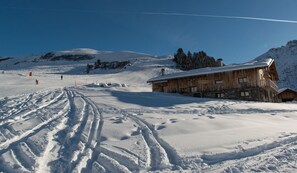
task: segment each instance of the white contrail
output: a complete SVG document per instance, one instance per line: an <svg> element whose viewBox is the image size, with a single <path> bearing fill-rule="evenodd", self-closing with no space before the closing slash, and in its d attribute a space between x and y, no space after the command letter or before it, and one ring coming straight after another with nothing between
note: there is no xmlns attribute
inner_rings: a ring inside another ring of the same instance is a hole
<svg viewBox="0 0 297 173"><path fill-rule="evenodd" d="M256 17L240 16L234 16L214 15L208 15L189 13L168 13L150 12L143 12L139 14L148 15L157 15L176 16L181 16L200 17L216 18L235 19L251 20L266 21L271 22L290 23L297 24L297 21L295 20L285 20L281 19L263 18ZM63 12L68 11L75 12L94 13L98 13L100 12L98 11L92 10L88 10L68 9L49 9L35 8L31 8L13 7L0 7L0 9L5 9L22 10L26 10L45 11L59 11ZM113 11L109 12L101 12L99 13L115 14L138 14L140 13L122 12L118 12Z"/></svg>
<svg viewBox="0 0 297 173"><path fill-rule="evenodd" d="M183 13L162 13L148 12L144 12L141 14L148 15L158 15L175 16L183 16L200 17L218 18L232 19L236 19L253 20L264 21L273 22L290 23L292 23L297 24L297 21L293 20L284 20L280 19L262 18L255 17L237 16L230 16L212 15L203 15L199 14Z"/></svg>

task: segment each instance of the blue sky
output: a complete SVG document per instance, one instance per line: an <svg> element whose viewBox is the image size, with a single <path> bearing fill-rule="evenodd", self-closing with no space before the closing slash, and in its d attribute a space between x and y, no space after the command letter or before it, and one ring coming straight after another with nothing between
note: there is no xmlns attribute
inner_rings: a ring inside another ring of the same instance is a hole
<svg viewBox="0 0 297 173"><path fill-rule="evenodd" d="M271 48L284 45L290 40L297 39L297 0L291 0L209 0L205 1L195 0L92 0L85 1L80 0L0 0L0 56L15 56L45 53L50 51L63 50L75 48L91 48L99 50L109 50L113 51L128 50L146 53L154 55L166 55L173 54L180 47L186 51L196 52L202 50L211 56L223 58L225 63L232 63L248 61L264 53Z"/></svg>

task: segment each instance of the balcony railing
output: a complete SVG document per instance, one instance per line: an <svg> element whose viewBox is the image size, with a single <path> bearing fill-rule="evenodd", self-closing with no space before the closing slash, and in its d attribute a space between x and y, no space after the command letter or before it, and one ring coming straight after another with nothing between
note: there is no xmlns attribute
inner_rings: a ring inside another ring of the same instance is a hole
<svg viewBox="0 0 297 173"><path fill-rule="evenodd" d="M256 87L256 86L268 89L272 89L276 91L278 91L278 88L275 82L270 79L263 79L261 80L260 80L259 84L253 84L246 82L248 83L242 83L237 86L239 88L243 88ZM225 84L214 84L212 85L198 85L197 87L197 91L201 92L202 91L219 91L225 89L231 89L233 88L229 86L225 86ZM190 93L190 90L189 91Z"/></svg>
<svg viewBox="0 0 297 173"><path fill-rule="evenodd" d="M212 85L198 85L197 88L198 91L217 91L225 89L223 84L214 84Z"/></svg>
<svg viewBox="0 0 297 173"><path fill-rule="evenodd" d="M262 79L264 80L260 80L260 86L264 87L268 87L274 89L276 91L278 91L278 87L275 82L270 79Z"/></svg>

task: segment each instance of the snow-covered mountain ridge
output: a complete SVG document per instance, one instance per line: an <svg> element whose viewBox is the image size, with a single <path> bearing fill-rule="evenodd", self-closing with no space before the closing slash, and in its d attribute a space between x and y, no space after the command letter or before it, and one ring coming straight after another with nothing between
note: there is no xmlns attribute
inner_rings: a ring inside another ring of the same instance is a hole
<svg viewBox="0 0 297 173"><path fill-rule="evenodd" d="M147 80L153 77L159 76L162 68L166 68L166 73L172 73L180 70L176 70L171 56L155 56L129 51L121 51L117 52L107 51L99 51L92 49L80 48L82 49L76 49L61 51L50 52L40 55L31 56L6 59L0 62L0 70L5 71L5 73L14 72L18 73L22 72L22 75L27 75L29 71L31 71L36 74L40 73L72 75L86 75L87 64L93 65L98 59L102 62L128 61L131 63L124 68L114 69L93 69L90 71L90 75L99 74L104 74L109 75L117 74L118 76L122 76L123 82L129 84L135 84L146 85Z"/></svg>
<svg viewBox="0 0 297 173"><path fill-rule="evenodd" d="M0 60L7 61L4 63L0 63L0 67L4 65L10 69L14 69L13 65L19 65L14 67L16 68L21 67L21 69L24 65L25 67L32 66L48 64L49 65L72 64L84 63L93 62L97 59L99 59L105 61L110 61L133 60L142 57L153 57L150 55L129 51L121 51L117 52L107 51L98 51L93 49L82 48L78 49L74 49L61 51L49 52L44 54L28 56L26 57L20 57L16 58L12 57L0 57ZM60 61L58 62L53 62L55 61Z"/></svg>
<svg viewBox="0 0 297 173"><path fill-rule="evenodd" d="M33 67L40 66L48 66L55 67L53 66L72 65L76 66L79 64L83 64L84 66L88 63L93 63L99 59L102 61L112 62L110 61L126 61L135 62L136 60L149 61L154 62L154 60L165 59L170 58L166 56L160 56L158 57L142 53L135 52L129 51L120 51L116 52L108 51L100 51L92 49L80 48L81 49L76 49L60 51L50 52L43 54L24 57L0 57L0 68L3 70L12 70L29 69ZM168 61L169 64L172 64L171 61Z"/></svg>
<svg viewBox="0 0 297 173"><path fill-rule="evenodd" d="M279 78L278 84L279 88L291 88L297 90L297 44L297 40L293 40L288 42L285 46L282 46L278 48L272 48L272 49L256 58L256 60L261 60L269 58L273 58L274 59L276 63L276 67L278 72Z"/></svg>
<svg viewBox="0 0 297 173"><path fill-rule="evenodd" d="M0 63L0 70L30 70L47 68L49 72L51 71L55 71L55 73L72 74L83 74L86 69L86 64L92 64L99 59L102 61L112 62L110 61L130 61L132 65L124 70L112 71L95 70L91 72L97 74L130 71L144 73L147 78L142 80L144 82L149 79L158 76L161 68L166 68L166 73L171 73L181 71L176 69L171 56L160 56L159 57L146 54L129 51L121 51L117 52L107 51L102 51L86 48L80 48L68 50L51 52L40 55L31 56L20 58L2 57ZM297 67L297 40L291 40L286 45L278 48L273 48L256 58L255 60L261 60L269 58L275 59L277 70L279 75L278 88L288 88L297 89L297 71L295 70Z"/></svg>

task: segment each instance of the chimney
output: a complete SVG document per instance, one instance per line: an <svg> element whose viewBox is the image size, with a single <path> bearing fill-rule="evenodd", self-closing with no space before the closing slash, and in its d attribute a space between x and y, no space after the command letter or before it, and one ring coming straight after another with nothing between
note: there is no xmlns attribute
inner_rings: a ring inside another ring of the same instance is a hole
<svg viewBox="0 0 297 173"><path fill-rule="evenodd" d="M165 73L165 69L163 67L161 70L161 75L163 76Z"/></svg>
<svg viewBox="0 0 297 173"><path fill-rule="evenodd" d="M223 59L222 58L218 58L217 61L218 66L221 67L223 66Z"/></svg>

